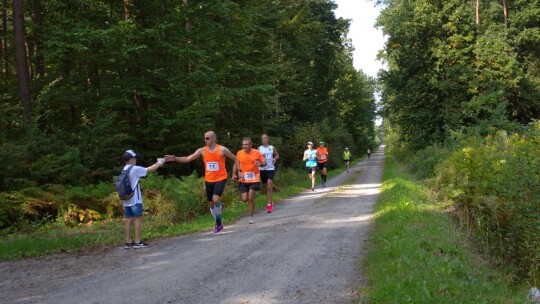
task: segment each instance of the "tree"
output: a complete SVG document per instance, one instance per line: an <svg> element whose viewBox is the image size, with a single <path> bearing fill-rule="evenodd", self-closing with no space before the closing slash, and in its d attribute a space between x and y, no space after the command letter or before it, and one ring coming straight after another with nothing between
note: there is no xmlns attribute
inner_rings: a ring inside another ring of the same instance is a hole
<svg viewBox="0 0 540 304"><path fill-rule="evenodd" d="M29 73L28 58L26 50L25 39L24 11L23 0L13 0L13 19L14 41L16 64L18 83L19 87L20 103L21 101L23 124L29 130L32 122L32 100L30 90L30 80Z"/></svg>

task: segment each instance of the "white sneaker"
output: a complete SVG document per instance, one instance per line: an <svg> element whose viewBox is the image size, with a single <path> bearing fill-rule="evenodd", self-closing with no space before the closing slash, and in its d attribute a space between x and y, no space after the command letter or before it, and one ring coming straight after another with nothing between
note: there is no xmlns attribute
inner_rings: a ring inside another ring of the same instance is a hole
<svg viewBox="0 0 540 304"><path fill-rule="evenodd" d="M249 219L248 223L251 224L255 223L254 222L254 220L252 216L250 216Z"/></svg>

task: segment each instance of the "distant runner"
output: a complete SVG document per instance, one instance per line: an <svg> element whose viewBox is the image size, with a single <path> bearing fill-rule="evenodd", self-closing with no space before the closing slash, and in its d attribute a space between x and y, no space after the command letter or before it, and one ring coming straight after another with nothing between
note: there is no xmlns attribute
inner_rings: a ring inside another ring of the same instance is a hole
<svg viewBox="0 0 540 304"><path fill-rule="evenodd" d="M349 172L350 161L351 157L351 153L348 148L349 147L346 147L344 152L343 153L343 158L344 164L346 168L346 172Z"/></svg>
<svg viewBox="0 0 540 304"><path fill-rule="evenodd" d="M318 168L320 172L322 181L322 186L324 187L326 186L327 176L327 172L328 156L329 154L324 142L320 140L319 145L319 146L316 151L317 153L317 158Z"/></svg>
<svg viewBox="0 0 540 304"><path fill-rule="evenodd" d="M315 178L317 166L316 150L312 150L313 144L312 142L308 142L307 145L308 149L304 151L303 157L303 161L307 162L306 163L306 167L308 172L308 177L310 178L311 182L311 190L314 191L315 185Z"/></svg>

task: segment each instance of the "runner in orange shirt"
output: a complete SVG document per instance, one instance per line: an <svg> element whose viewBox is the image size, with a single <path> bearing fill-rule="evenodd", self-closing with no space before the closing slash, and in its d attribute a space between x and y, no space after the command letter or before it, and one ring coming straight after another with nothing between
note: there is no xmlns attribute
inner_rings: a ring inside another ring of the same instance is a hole
<svg viewBox="0 0 540 304"><path fill-rule="evenodd" d="M227 179L227 173L225 163L225 158L231 158L237 166L237 160L234 154L227 148L217 144L217 137L214 131L207 131L204 136L206 146L198 149L191 155L182 157L177 157L173 155L165 155L166 162L173 161L184 163L188 163L202 156L205 169L205 186L207 198L209 203L210 211L214 218L216 223L213 232L218 233L223 229L223 225L221 217L221 213L222 207L221 198Z"/></svg>
<svg viewBox="0 0 540 304"><path fill-rule="evenodd" d="M319 141L319 146L316 150L316 155L318 166L318 168L320 172L322 180L322 186L324 187L326 186L327 174L327 168L328 156L329 154L324 142L325 141Z"/></svg>
<svg viewBox="0 0 540 304"><path fill-rule="evenodd" d="M239 188L241 195L241 200L248 203L250 216L249 221L249 225L254 223L253 217L255 205L255 194L257 190L260 190L260 171L259 167L263 167L266 166L266 159L258 149L252 149L252 141L248 136L242 139L242 150L238 151L236 156L239 167L236 163L233 167L233 179L239 180Z"/></svg>

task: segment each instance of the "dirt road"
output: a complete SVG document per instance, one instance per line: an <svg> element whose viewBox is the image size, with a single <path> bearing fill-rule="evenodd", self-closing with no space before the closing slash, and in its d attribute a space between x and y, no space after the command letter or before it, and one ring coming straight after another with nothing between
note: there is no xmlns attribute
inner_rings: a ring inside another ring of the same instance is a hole
<svg viewBox="0 0 540 304"><path fill-rule="evenodd" d="M170 239L153 241L150 248L125 250L119 247L81 256L59 255L44 258L0 263L0 303L96 303L251 303L352 303L358 298L355 289L363 284L361 270L359 265L372 221L372 207L378 195L382 171L384 146L370 158L355 165L351 170L329 180L326 188L317 187L315 191L308 190L295 197L279 202L271 214L261 212L255 215L255 224L248 224L247 218L229 226L224 218L225 228L219 235L209 232Z"/></svg>

